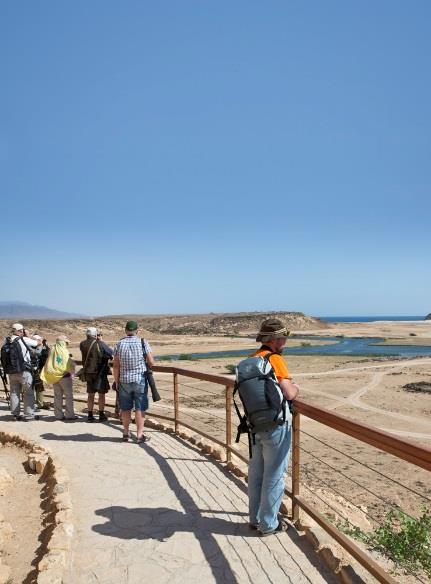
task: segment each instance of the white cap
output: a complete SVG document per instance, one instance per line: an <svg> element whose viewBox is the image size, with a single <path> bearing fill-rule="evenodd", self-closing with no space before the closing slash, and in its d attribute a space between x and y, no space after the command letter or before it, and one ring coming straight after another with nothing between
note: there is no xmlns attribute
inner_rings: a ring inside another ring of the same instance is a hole
<svg viewBox="0 0 431 584"><path fill-rule="evenodd" d="M86 331L87 336L96 337L97 335L97 328L93 327L88 327Z"/></svg>
<svg viewBox="0 0 431 584"><path fill-rule="evenodd" d="M24 326L20 323L16 323L12 325L12 330L15 331L20 331L24 329Z"/></svg>
<svg viewBox="0 0 431 584"><path fill-rule="evenodd" d="M38 334L34 334L32 337L33 340L44 340L42 339L44 338L39 335Z"/></svg>

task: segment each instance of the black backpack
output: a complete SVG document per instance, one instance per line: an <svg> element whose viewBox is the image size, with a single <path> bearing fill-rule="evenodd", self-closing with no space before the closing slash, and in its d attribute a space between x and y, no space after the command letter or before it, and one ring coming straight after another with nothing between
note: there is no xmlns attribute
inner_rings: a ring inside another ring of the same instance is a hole
<svg viewBox="0 0 431 584"><path fill-rule="evenodd" d="M4 370L7 374L21 373L28 370L23 355L19 342L21 338L16 338L12 341L10 337L7 337L4 344L1 349L1 363Z"/></svg>

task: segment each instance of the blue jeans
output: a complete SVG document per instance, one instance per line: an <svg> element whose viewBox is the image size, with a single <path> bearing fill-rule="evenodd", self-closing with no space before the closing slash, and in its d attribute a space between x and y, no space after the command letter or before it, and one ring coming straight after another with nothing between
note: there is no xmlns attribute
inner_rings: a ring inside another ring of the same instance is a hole
<svg viewBox="0 0 431 584"><path fill-rule="evenodd" d="M291 442L291 424L287 423L271 430L260 432L255 435L255 443L252 447L252 457L249 463L248 486L250 523L257 526L262 533L273 531L278 525L278 514L284 491L285 480L284 476L287 469Z"/></svg>
<svg viewBox="0 0 431 584"><path fill-rule="evenodd" d="M148 409L149 405L148 400L148 387L145 375L143 375L140 382L125 383L123 382L119 382L119 406L122 411L130 411L133 409L144 412Z"/></svg>

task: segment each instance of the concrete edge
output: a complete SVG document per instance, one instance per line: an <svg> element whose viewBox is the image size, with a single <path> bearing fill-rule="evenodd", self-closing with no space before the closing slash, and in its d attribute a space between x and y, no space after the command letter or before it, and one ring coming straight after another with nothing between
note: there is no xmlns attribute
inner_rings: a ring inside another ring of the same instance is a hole
<svg viewBox="0 0 431 584"><path fill-rule="evenodd" d="M61 584L63 580L63 574L70 564L72 541L74 533L73 510L69 492L69 476L65 468L48 449L20 434L0 431L0 441L3 445L10 443L26 451L28 455L27 463L31 471L40 475L46 491L46 496L44 502L46 516L48 520L42 536L42 541L44 552L37 565L38 573L37 584Z"/></svg>

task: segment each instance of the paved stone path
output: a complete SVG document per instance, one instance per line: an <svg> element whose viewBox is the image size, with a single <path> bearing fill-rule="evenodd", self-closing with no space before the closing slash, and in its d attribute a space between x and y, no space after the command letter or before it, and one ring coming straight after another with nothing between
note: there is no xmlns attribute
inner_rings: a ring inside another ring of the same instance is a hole
<svg viewBox="0 0 431 584"><path fill-rule="evenodd" d="M73 553L73 567L64 584L141 584L145 581L174 584L188 582L227 584L234 583L272 584L281 583L336 583L336 579L325 567L306 541L292 529L287 533L262 539L249 530L246 524L247 500L244 483L224 471L223 466L203 456L197 449L172 435L150 430L151 441L146 445L121 442L121 430L117 424L88 424L81 419L70 423L54 421L52 416L46 416L43 420L26 423L11 421L2 405L0 409L0 429L19 432L41 442L63 461L69 473L76 528Z"/></svg>

